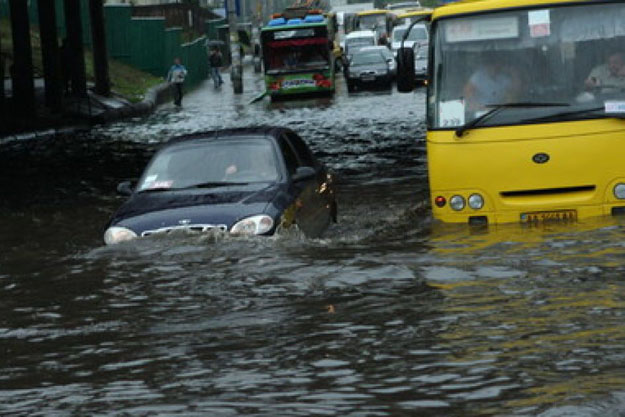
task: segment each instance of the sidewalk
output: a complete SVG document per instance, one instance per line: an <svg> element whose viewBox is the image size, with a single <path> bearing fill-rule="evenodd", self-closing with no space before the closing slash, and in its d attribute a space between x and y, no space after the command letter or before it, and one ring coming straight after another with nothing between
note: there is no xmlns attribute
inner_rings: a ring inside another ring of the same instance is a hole
<svg viewBox="0 0 625 417"><path fill-rule="evenodd" d="M110 97L100 96L88 90L86 97L64 97L63 104L64 108L61 113L51 113L45 106L45 87L43 78L34 79L36 110L37 115L35 119L31 118L24 120L13 120L13 127L0 126L0 143L16 139L49 136L61 132L65 133L73 131L89 129L92 125L145 114L151 111L159 104L169 99L169 89L166 82L147 91L143 100L137 103L132 103L123 97L114 94ZM4 79L5 99L11 100L12 95L12 84L11 79Z"/></svg>

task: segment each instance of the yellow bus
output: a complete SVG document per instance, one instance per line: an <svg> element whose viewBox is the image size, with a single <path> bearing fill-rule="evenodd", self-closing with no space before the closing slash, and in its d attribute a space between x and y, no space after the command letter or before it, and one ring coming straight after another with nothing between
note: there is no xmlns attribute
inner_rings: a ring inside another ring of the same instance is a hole
<svg viewBox="0 0 625 417"><path fill-rule="evenodd" d="M595 216L625 214L625 46L625 0L474 0L454 3L434 9L431 18L427 99L427 148L429 183L433 216L443 222L477 224L522 222L530 224L553 220L573 221ZM410 72L411 51L405 48L400 51L399 76ZM402 91L412 90L410 82L397 82Z"/></svg>
<svg viewBox="0 0 625 417"><path fill-rule="evenodd" d="M406 10L396 11L397 20L396 25L407 25L413 22L418 19L431 16L433 9L429 8L420 8L418 9L412 9Z"/></svg>
<svg viewBox="0 0 625 417"><path fill-rule="evenodd" d="M375 30L378 40L382 37L388 37L394 25L394 17L395 15L387 10L379 9L373 9L364 11L357 12L355 18L355 26L357 30Z"/></svg>

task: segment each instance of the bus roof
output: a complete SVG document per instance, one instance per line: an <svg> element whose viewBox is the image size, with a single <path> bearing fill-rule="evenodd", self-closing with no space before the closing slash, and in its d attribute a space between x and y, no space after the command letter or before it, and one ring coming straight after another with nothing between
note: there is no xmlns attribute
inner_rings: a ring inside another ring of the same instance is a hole
<svg viewBox="0 0 625 417"><path fill-rule="evenodd" d="M327 27L327 22L324 20L323 22L313 23L309 23L285 24L273 26L264 26L261 30L262 32L269 31L283 31L288 30L301 29L321 27Z"/></svg>
<svg viewBox="0 0 625 417"><path fill-rule="evenodd" d="M558 4L587 2L587 0L464 0L456 2L450 3L435 9L432 14L432 21L444 17L462 14L490 11L500 9L505 9L552 5Z"/></svg>
<svg viewBox="0 0 625 417"><path fill-rule="evenodd" d="M417 16L430 15L433 13L433 9L427 8L420 8L422 9L416 10L405 11L397 15L398 18L407 18Z"/></svg>
<svg viewBox="0 0 625 417"><path fill-rule="evenodd" d="M371 9L373 10L368 10L355 13L359 16L373 15L384 14L389 14L389 10L377 9Z"/></svg>

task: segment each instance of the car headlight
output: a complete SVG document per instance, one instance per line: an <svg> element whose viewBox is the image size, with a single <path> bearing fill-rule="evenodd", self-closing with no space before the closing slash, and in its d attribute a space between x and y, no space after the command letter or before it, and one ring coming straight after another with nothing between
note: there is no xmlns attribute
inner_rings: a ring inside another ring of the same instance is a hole
<svg viewBox="0 0 625 417"><path fill-rule="evenodd" d="M462 196L458 195L455 195L450 198L449 203L451 208L456 211L461 211L465 206L465 200Z"/></svg>
<svg viewBox="0 0 625 417"><path fill-rule="evenodd" d="M112 226L107 229L104 234L104 240L107 245L115 244L126 241L132 240L137 238L137 234L128 228L116 226Z"/></svg>
<svg viewBox="0 0 625 417"><path fill-rule="evenodd" d="M230 231L232 234L247 235L258 235L266 233L270 231L273 227L274 223L273 219L269 216L265 215L255 215L257 216L252 216L239 221L232 227Z"/></svg>
<svg viewBox="0 0 625 417"><path fill-rule="evenodd" d="M625 199L625 184L621 183L619 183L613 188L614 196L618 199Z"/></svg>
<svg viewBox="0 0 625 417"><path fill-rule="evenodd" d="M469 196L468 200L468 204L472 209L477 210L481 209L484 205L484 201L483 197L479 194L473 194Z"/></svg>

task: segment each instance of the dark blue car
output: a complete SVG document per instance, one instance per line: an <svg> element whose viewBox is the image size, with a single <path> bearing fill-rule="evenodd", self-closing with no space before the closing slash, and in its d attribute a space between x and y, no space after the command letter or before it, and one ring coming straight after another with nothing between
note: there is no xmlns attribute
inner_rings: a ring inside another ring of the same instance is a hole
<svg viewBox="0 0 625 417"><path fill-rule="evenodd" d="M111 218L104 234L105 243L110 244L177 230L203 232L215 230L240 235L271 235L278 229L295 225L309 237L320 236L332 221L336 221L337 209L332 175L315 158L303 140L291 130L278 127L262 127L203 132L170 140L152 159L134 188L129 181L118 185L118 193L131 196Z"/></svg>

